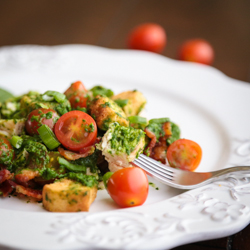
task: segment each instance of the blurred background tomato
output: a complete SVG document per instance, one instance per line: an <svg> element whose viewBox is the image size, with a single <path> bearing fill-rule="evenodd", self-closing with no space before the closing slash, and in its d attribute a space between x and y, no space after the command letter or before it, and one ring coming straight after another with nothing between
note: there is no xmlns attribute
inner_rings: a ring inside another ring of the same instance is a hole
<svg viewBox="0 0 250 250"><path fill-rule="evenodd" d="M61 44L88 44L117 49L133 48L150 50L174 59L191 60L200 60L200 54L207 57L205 61L229 76L244 81L250 81L250 0L232 1L225 1L211 0L207 1L195 0L156 1L152 0L135 0L131 1L123 0L76 0L72 1L66 0L45 0L41 1L25 0L20 1L12 0L1 0L0 5L0 46L22 44L56 45ZM180 54L180 49L187 40L202 39L209 43L213 51L213 55L203 47L202 51L196 46L185 50L184 56ZM131 41L131 33L137 27L148 23L158 25L158 29L146 27ZM143 44L146 40L148 45Z"/></svg>

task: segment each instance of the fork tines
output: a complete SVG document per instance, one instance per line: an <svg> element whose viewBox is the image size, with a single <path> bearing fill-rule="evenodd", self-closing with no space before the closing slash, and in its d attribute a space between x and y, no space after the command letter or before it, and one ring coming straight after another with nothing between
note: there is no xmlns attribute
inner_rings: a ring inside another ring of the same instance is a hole
<svg viewBox="0 0 250 250"><path fill-rule="evenodd" d="M172 181L173 180L174 172L171 167L169 167L157 161L142 154L138 158L133 161L133 163L140 167L150 174L156 176L161 179L162 178L166 178L170 181Z"/></svg>

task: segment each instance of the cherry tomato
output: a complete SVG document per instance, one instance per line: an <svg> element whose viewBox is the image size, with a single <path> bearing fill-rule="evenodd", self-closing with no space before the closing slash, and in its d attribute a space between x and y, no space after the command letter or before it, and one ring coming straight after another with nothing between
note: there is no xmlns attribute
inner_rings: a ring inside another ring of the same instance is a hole
<svg viewBox="0 0 250 250"><path fill-rule="evenodd" d="M167 38L165 30L160 25L152 23L148 23L137 26L133 29L129 35L128 40L128 47L131 49L145 50L158 53L162 52L167 42Z"/></svg>
<svg viewBox="0 0 250 250"><path fill-rule="evenodd" d="M32 135L39 134L37 130L40 127L44 124L48 126L49 128L53 130L55 124L59 117L59 116L55 110L51 109L40 108L35 110L33 110L28 116L25 125L26 130L29 135Z"/></svg>
<svg viewBox="0 0 250 250"><path fill-rule="evenodd" d="M95 122L93 118L84 112L80 111L70 111L59 118L59 119L55 125L54 131L57 138L61 143L65 147L70 150L74 151L79 152L81 148L94 144L97 136L97 127Z"/></svg>
<svg viewBox="0 0 250 250"><path fill-rule="evenodd" d="M87 90L81 81L77 81L77 82L72 83L70 87L64 93L71 104L72 109L73 108L82 107L86 107L87 105L87 99L88 101L87 94Z"/></svg>
<svg viewBox="0 0 250 250"><path fill-rule="evenodd" d="M195 62L204 64L209 65L211 65L213 61L214 57L214 51L212 47L207 41L200 39L195 39L187 41L180 47L179 54L179 59L181 60Z"/></svg>
<svg viewBox="0 0 250 250"><path fill-rule="evenodd" d="M2 165L1 164L7 164L11 163L11 162L14 158L14 151L12 146L9 141L5 138L4 137L0 137L0 163L0 167L4 166Z"/></svg>
<svg viewBox="0 0 250 250"><path fill-rule="evenodd" d="M177 168L190 171L194 171L198 166L200 163L202 156L202 150L200 146L195 142L187 139L180 139L175 141L168 147L167 152L167 158L169 163L171 167Z"/></svg>
<svg viewBox="0 0 250 250"><path fill-rule="evenodd" d="M148 188L149 186L147 177L144 171L137 167L131 167L125 168L119 170L112 174L107 183L107 188L108 192L113 200L121 207L129 207L142 205L146 201L148 194Z"/></svg>

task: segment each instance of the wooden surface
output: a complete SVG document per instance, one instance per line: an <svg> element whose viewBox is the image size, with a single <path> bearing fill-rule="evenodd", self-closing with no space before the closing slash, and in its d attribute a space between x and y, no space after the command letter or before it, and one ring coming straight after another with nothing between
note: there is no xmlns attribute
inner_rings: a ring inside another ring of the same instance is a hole
<svg viewBox="0 0 250 250"><path fill-rule="evenodd" d="M162 54L171 58L176 58L178 48L186 39L197 38L203 38L207 40L213 45L215 52L215 60L213 66L229 76L241 80L250 82L250 0L211 0L207 1L201 0L122 0L15 0L0 0L0 46L23 44L53 45L62 44L89 44L118 49L125 49L127 36L130 30L136 25L147 22L154 22L163 26L167 33L168 41L166 48ZM213 249L248 250L250 243L249 237L250 233L250 225L246 229L235 235L221 239L201 242L175 248L175 250L204 250Z"/></svg>

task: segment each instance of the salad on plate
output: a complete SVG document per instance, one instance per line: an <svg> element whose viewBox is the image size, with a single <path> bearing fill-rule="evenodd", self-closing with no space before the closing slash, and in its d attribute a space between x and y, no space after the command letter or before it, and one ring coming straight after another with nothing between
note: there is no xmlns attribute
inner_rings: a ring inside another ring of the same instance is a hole
<svg viewBox="0 0 250 250"><path fill-rule="evenodd" d="M168 118L159 118L148 120L141 115L147 100L139 90L130 90L114 95L112 90L98 85L88 90L81 81L76 81L63 93L49 90L42 94L31 91L23 95L15 97L1 89L0 112L0 197L15 196L20 199L25 198L43 203L45 209L52 212L69 212L88 211L96 196L99 189L106 189L115 202L122 207L138 206L145 202L148 192L148 180L145 172L132 164L133 160L142 153L156 160L173 167L191 171L195 170L201 161L202 151L198 144L188 139L180 138L180 127Z"/></svg>

